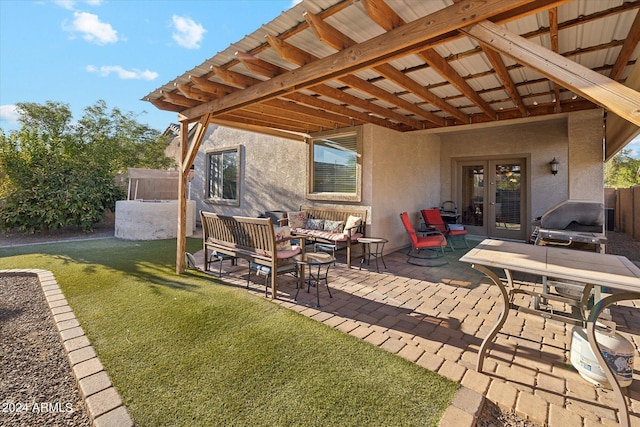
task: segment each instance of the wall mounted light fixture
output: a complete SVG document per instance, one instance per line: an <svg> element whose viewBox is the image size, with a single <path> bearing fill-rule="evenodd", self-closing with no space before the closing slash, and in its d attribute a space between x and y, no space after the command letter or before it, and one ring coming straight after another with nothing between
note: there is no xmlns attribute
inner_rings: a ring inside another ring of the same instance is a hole
<svg viewBox="0 0 640 427"><path fill-rule="evenodd" d="M558 172L559 161L554 157L552 161L549 163L551 168L551 173L555 176Z"/></svg>

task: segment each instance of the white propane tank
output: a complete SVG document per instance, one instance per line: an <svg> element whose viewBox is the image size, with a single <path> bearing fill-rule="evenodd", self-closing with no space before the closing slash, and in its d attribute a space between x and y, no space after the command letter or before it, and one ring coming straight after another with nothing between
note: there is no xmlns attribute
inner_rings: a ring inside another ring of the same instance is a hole
<svg viewBox="0 0 640 427"><path fill-rule="evenodd" d="M620 387L627 387L632 383L634 346L620 334L615 331L615 327L605 327L597 322L595 333L602 354L607 364L616 376ZM578 326L573 326L570 356L571 364L576 368L581 376L591 383L611 389L611 386L589 345L586 329Z"/></svg>

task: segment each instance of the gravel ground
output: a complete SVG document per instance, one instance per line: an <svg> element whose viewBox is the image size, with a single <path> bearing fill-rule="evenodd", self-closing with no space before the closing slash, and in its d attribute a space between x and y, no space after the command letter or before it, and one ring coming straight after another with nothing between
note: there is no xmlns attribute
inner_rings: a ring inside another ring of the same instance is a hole
<svg viewBox="0 0 640 427"><path fill-rule="evenodd" d="M56 426L86 426L90 425L56 330L36 279L17 276L0 276L0 404L0 425L9 427L29 425ZM73 230L65 230L60 232L27 235L16 233L0 233L0 247L83 239L113 237L113 224L105 224L96 227L93 233L84 233ZM537 427L538 425L522 418L513 412L505 412L487 399L477 423L478 427ZM625 256L640 265L640 242L622 233L608 232L607 253ZM59 405L60 412L36 412L34 404ZM73 409L67 412L67 404Z"/></svg>
<svg viewBox="0 0 640 427"><path fill-rule="evenodd" d="M91 425L49 310L45 301L37 278L27 276L5 275L0 278L0 425L8 427L35 426L70 426L79 427Z"/></svg>

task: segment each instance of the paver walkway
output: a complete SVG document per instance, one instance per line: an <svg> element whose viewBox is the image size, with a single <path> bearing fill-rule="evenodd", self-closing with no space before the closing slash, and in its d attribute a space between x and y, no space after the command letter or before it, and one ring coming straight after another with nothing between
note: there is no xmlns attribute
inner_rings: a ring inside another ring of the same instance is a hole
<svg viewBox="0 0 640 427"><path fill-rule="evenodd" d="M512 310L503 329L489 350L482 374L475 371L478 348L501 310L498 288L489 285L489 280L466 264L457 261L465 252L459 250L447 254L448 264L440 267L421 267L407 264L405 254L399 251L385 256L387 269L377 273L374 265L358 270L359 258L354 259L353 268L346 269L343 253L338 255L338 263L330 269L329 281L333 298L329 298L325 288L320 288L320 307L315 307L315 289L310 294L302 290L295 302L295 278L281 275L277 302L302 314L378 346L449 378L484 396L505 410L511 410L536 423L549 426L580 427L618 425L618 412L613 391L595 387L582 378L570 364L571 325ZM619 332L634 343L636 350L633 384L627 389L632 425L640 425L640 359L637 351L640 346L640 301L612 308L612 313ZM247 280L247 263L241 259L236 267L224 261L222 280L230 284L245 287ZM264 278L252 280L249 291L264 297ZM522 281L536 278L519 277Z"/></svg>

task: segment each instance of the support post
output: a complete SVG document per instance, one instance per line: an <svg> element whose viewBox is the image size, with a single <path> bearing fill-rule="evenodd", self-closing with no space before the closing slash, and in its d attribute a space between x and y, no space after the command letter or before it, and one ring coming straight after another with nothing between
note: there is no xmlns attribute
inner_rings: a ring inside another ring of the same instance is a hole
<svg viewBox="0 0 640 427"><path fill-rule="evenodd" d="M181 275L185 270L186 264L185 260L186 244L186 225L187 203L187 196L186 192L188 175L190 166L185 168L184 162L188 160L187 155L189 134L188 133L188 121L181 121L180 128L180 158L178 186L178 213L177 236L176 269L176 273ZM184 171L186 168L186 174Z"/></svg>

